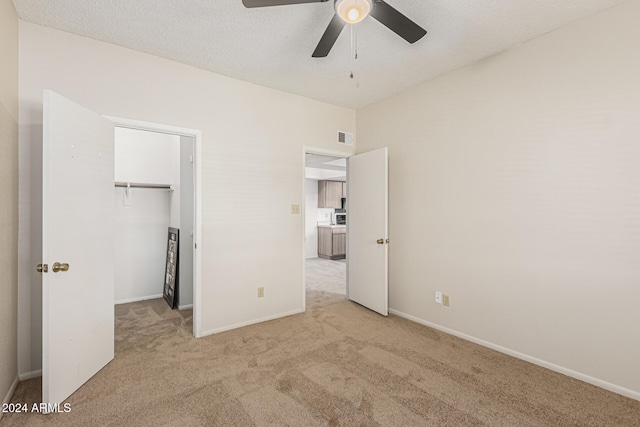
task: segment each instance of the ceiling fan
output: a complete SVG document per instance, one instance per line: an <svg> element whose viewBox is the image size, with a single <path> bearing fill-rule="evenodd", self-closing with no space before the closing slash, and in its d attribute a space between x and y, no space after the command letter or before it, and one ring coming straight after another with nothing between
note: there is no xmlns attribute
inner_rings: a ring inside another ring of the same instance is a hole
<svg viewBox="0 0 640 427"><path fill-rule="evenodd" d="M311 57L326 57L335 43L338 37L347 23L354 24L359 22L370 15L411 44L419 40L426 34L425 30L383 0L333 0L335 13ZM243 0L243 4L246 8L265 7L296 4L326 2L330 0Z"/></svg>

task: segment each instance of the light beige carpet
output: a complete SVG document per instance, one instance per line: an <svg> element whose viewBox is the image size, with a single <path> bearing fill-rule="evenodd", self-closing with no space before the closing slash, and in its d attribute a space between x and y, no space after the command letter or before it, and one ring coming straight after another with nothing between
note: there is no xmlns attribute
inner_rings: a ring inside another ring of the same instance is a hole
<svg viewBox="0 0 640 427"><path fill-rule="evenodd" d="M169 311L163 300L127 304L116 307L116 358L68 399L72 412L65 414L6 414L0 422L2 426L302 426L608 426L638 426L640 422L640 402L632 400L394 316L385 318L346 300L339 294L309 291L306 313L243 328L196 340L192 338L190 312ZM34 403L40 401L40 379L19 383L12 402Z"/></svg>

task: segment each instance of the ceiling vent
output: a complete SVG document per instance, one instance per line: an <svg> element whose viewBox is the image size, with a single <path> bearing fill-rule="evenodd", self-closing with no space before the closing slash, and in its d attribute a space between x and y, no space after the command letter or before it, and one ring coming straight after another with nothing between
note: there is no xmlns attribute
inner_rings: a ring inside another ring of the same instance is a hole
<svg viewBox="0 0 640 427"><path fill-rule="evenodd" d="M349 146L353 146L353 134L341 131L338 131L338 136L337 141L339 144L343 144Z"/></svg>

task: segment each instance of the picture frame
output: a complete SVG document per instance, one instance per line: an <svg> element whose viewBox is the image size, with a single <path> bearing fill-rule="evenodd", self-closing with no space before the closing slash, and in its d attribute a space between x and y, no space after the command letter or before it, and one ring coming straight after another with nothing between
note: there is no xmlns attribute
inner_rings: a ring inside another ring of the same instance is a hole
<svg viewBox="0 0 640 427"><path fill-rule="evenodd" d="M163 297L172 310L177 307L179 292L179 229L171 227L168 228L166 259L163 292Z"/></svg>

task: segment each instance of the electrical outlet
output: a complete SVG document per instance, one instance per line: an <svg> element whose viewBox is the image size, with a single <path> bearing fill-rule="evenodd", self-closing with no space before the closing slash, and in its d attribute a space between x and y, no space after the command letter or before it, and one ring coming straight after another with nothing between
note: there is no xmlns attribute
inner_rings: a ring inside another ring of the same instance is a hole
<svg viewBox="0 0 640 427"><path fill-rule="evenodd" d="M442 296L442 302L444 306L450 306L450 297L448 295L444 294Z"/></svg>
<svg viewBox="0 0 640 427"><path fill-rule="evenodd" d="M292 204L291 207L291 214L300 214L300 205L296 204Z"/></svg>
<svg viewBox="0 0 640 427"><path fill-rule="evenodd" d="M435 303L440 304L442 304L442 292L435 291Z"/></svg>
<svg viewBox="0 0 640 427"><path fill-rule="evenodd" d="M264 287L259 287L258 290L258 298L263 298L264 296Z"/></svg>

